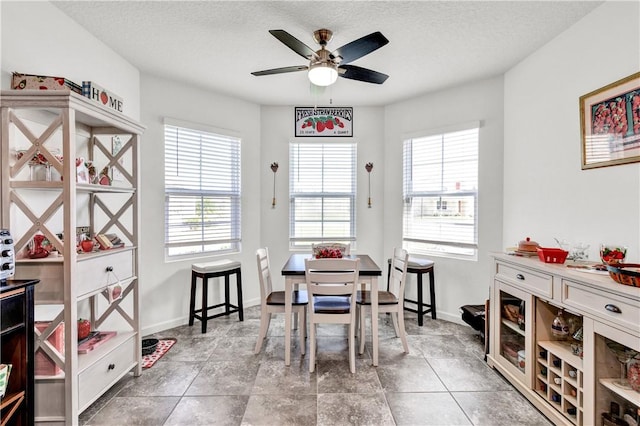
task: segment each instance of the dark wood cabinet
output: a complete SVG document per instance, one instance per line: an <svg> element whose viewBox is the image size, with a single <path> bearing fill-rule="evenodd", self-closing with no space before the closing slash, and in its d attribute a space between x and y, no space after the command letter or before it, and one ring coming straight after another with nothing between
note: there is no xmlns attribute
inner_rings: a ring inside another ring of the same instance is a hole
<svg viewBox="0 0 640 426"><path fill-rule="evenodd" d="M34 294L33 288L40 280L9 280L0 284L0 363L13 365L4 397L0 401L1 425L32 425L34 421Z"/></svg>

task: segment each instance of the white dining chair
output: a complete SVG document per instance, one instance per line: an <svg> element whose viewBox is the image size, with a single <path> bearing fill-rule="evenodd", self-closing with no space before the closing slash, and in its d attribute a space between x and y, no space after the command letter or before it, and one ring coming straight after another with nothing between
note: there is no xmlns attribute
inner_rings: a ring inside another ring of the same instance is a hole
<svg viewBox="0 0 640 426"><path fill-rule="evenodd" d="M355 335L356 307L355 303L359 272L360 259L346 259L305 259L305 272L306 282L309 299L310 347L309 356L309 372L315 371L316 348L316 327L318 323L349 324L349 361L351 373L355 373Z"/></svg>
<svg viewBox="0 0 640 426"><path fill-rule="evenodd" d="M255 355L260 352L268 331L272 314L285 312L285 291L273 291L268 248L257 249L256 254L261 296L261 316L259 336L255 348ZM306 315L308 303L308 299L307 292L303 290L295 290L292 295L292 312L298 315L301 353L304 355L306 346Z"/></svg>
<svg viewBox="0 0 640 426"><path fill-rule="evenodd" d="M390 277L387 291L378 291L378 313L391 313L394 329L397 337L400 337L405 353L409 353L409 349L406 335L404 319L404 295L407 272L409 254L405 249L395 248L392 259ZM370 312L371 304L371 295L369 290L358 290L356 300L358 312L359 334L359 353L363 354L365 345L365 323L366 313ZM378 339L378 335L372 335L372 339Z"/></svg>

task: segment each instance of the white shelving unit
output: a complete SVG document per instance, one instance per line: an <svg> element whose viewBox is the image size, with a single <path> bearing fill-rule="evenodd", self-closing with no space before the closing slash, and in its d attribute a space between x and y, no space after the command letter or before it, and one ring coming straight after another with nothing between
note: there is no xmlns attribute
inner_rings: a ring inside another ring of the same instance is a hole
<svg viewBox="0 0 640 426"><path fill-rule="evenodd" d="M35 307L51 313L48 327L41 332L36 330L35 351L41 351L62 370L56 376L36 376L35 403L35 422L49 424L78 424L78 415L128 372L141 375L141 341L139 320L138 243L139 205L138 148L144 126L89 99L68 91L2 91L0 99L2 126L0 159L2 164L1 204L2 210L1 227L12 229L17 254L15 278L28 277L42 280L35 293ZM116 233L125 243L125 247L86 253L76 251L76 233L79 226L88 226L90 235ZM93 331L117 331L116 336L85 354L78 354L77 325L80 314L91 321ZM111 186L76 182L76 160L92 161L98 171L105 170L114 178ZM35 234L42 234L60 254L36 260L24 255ZM29 160L38 153L45 158L55 177L50 180L33 180ZM62 322L64 326L64 348L57 348L47 340ZM108 289L117 283L122 287L122 298L109 301ZM18 150L25 154L18 159Z"/></svg>

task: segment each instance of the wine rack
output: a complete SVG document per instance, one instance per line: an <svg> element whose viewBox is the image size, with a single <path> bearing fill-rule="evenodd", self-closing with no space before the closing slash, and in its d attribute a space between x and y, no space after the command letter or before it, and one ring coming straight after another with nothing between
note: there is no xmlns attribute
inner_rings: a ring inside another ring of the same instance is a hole
<svg viewBox="0 0 640 426"><path fill-rule="evenodd" d="M583 374L582 359L573 354L568 343L556 341L538 341L537 346L537 353L535 375L535 390L543 398L551 402L551 406L561 413L575 425L583 425Z"/></svg>

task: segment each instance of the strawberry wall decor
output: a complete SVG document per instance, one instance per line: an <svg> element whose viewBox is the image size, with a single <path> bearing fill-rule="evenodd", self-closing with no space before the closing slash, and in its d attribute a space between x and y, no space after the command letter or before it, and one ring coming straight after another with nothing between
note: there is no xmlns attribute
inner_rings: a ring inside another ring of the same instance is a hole
<svg viewBox="0 0 640 426"><path fill-rule="evenodd" d="M277 162L273 162L270 167L273 173L273 193L272 204L272 208L275 208L276 203L275 190L275 181L276 173L278 169L279 166Z"/></svg>
<svg viewBox="0 0 640 426"><path fill-rule="evenodd" d="M373 164L372 162L368 162L367 164L366 162L365 168L368 173L368 208L371 208L372 204L371 199L371 192L370 187L371 189L370 180L370 174L373 168Z"/></svg>

